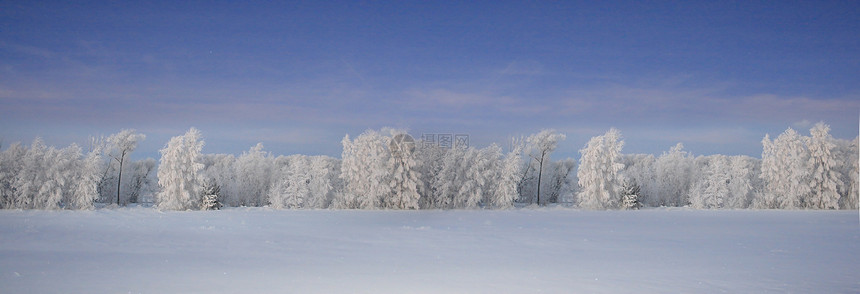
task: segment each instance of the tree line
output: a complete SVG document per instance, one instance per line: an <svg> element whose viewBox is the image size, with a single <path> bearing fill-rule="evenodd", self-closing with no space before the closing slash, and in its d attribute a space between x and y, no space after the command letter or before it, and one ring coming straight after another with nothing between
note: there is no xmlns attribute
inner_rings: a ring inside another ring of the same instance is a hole
<svg viewBox="0 0 860 294"><path fill-rule="evenodd" d="M507 151L494 144L484 148L462 147L445 148L412 139L405 131L396 129L368 130L353 139L348 135L342 139L342 158L303 155L273 156L259 143L240 155L203 153L204 141L199 130L192 128L185 134L171 138L160 152L161 159L130 160L129 156L146 136L133 130L124 130L112 136L93 138L86 151L74 144L62 149L47 146L38 138L29 146L13 144L0 153L0 209L92 209L96 204L125 205L129 203L153 203L162 210L215 209L220 207L265 206L280 209L448 209L473 208L503 209L516 206L557 204L588 209L636 209L640 207L689 207L701 209L740 208L780 209L858 209L858 140L833 139L826 124L818 122L807 137L790 128L773 140L767 134L762 141L762 158L720 155L694 156L679 143L661 155L623 153L624 142L620 131L613 128L603 135L592 137L580 151L581 159L553 159L552 155L565 135L553 130L546 130L514 140Z"/></svg>

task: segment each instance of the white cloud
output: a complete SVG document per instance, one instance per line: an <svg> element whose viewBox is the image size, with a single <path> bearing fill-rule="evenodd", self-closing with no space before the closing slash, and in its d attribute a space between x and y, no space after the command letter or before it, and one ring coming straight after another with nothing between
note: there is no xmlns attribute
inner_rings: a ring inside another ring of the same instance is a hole
<svg viewBox="0 0 860 294"><path fill-rule="evenodd" d="M812 124L812 122L811 121L807 119L802 119L804 120L798 121L793 123L792 126L796 128L807 128L811 126Z"/></svg>

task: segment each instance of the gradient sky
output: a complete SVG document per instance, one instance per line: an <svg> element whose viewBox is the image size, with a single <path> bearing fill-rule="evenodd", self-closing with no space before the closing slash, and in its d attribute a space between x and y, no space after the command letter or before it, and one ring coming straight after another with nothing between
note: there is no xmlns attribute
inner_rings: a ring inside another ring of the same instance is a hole
<svg viewBox="0 0 860 294"><path fill-rule="evenodd" d="M59 1L1 1L0 6L0 137L4 148L16 140L28 144L37 136L56 146L85 142L88 136L113 133L131 127L149 136L134 156L155 157L168 139L194 126L201 130L207 143L204 153L240 153L261 141L273 154L320 154L340 157L342 136L387 126L409 129L416 138L423 133L467 133L477 148L551 127L568 135L555 157L575 157L589 138L616 126L626 138L625 153L661 153L679 141L695 154L742 154L760 157L763 134L775 135L792 126L807 134L811 124L823 120L831 125L834 137L856 138L860 113L860 1L567 1L553 2L465 1L324 2L238 1Z"/></svg>

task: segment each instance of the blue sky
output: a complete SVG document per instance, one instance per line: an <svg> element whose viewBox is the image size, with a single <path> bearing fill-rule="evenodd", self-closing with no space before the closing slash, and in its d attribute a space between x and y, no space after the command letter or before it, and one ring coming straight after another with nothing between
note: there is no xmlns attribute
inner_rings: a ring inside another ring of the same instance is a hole
<svg viewBox="0 0 860 294"><path fill-rule="evenodd" d="M568 135L556 157L576 157L587 139L616 126L626 138L625 153L661 153L679 141L695 154L761 154L760 139L767 133L778 134L791 125L805 133L814 121L828 122L837 138L856 138L860 113L860 2L854 1L629 1L572 1L548 2L468 1L464 3L399 1L395 2L165 1L96 2L5 1L0 4L0 138L5 146L18 140L28 144L36 135L57 146L86 141L87 136L112 133L131 127L149 136L139 148L136 157L154 157L167 140L193 126L203 131L207 153L240 153L260 141L274 154L308 154L341 155L340 138L385 126L408 128L415 137L425 133L469 133L472 145L504 144L510 136L526 135L552 127Z"/></svg>

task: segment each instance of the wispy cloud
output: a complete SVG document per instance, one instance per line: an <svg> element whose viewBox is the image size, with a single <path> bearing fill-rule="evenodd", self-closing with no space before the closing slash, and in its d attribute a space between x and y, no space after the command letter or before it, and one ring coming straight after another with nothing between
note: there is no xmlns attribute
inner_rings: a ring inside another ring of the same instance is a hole
<svg viewBox="0 0 860 294"><path fill-rule="evenodd" d="M568 91L567 98L560 99L558 110L560 114L584 115L601 120L637 120L641 122L668 123L686 119L686 123L715 123L728 121L754 123L776 123L788 125L803 119L846 121L855 117L860 109L860 100L855 97L802 97L767 94L739 95L725 95L723 87L702 87L658 86L644 87L627 84L601 88L573 89Z"/></svg>
<svg viewBox="0 0 860 294"><path fill-rule="evenodd" d="M506 75L541 75L545 73L545 68L540 62L533 60L526 60L522 61L514 61L509 63L504 69L499 72L499 74Z"/></svg>
<svg viewBox="0 0 860 294"><path fill-rule="evenodd" d="M794 122L801 118L815 120L837 120L842 121L849 118L854 121L860 109L860 96L835 98L831 97L814 98L808 97L788 97L769 94L763 94L743 98L739 100L737 106L733 107L735 114L745 117L750 117L762 120L779 121L786 123Z"/></svg>
<svg viewBox="0 0 860 294"><path fill-rule="evenodd" d="M15 53L38 57L46 59L50 59L55 57L59 54L51 50L34 46L25 45L0 41L0 49L10 51Z"/></svg>

